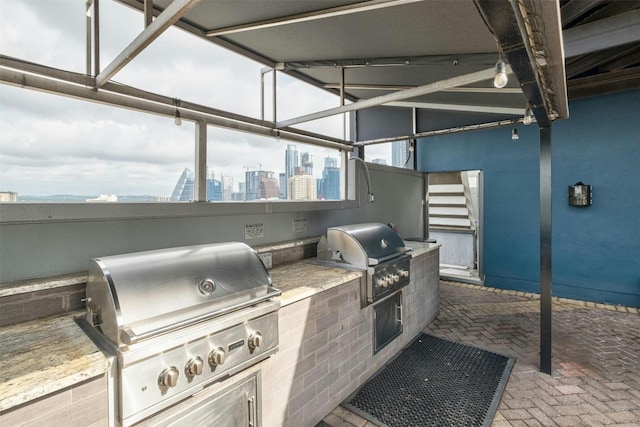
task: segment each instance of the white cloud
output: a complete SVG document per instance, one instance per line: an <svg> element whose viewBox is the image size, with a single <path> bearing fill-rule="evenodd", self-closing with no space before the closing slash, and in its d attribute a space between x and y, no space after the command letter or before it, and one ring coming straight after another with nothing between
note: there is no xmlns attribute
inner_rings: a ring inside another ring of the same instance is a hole
<svg viewBox="0 0 640 427"><path fill-rule="evenodd" d="M169 195L184 167L194 168L194 124L185 121L181 127L174 126L173 119L0 85L0 191L15 191L25 195L70 194L130 194ZM261 65L172 27L164 33L112 79L123 84L257 118L260 114L260 73ZM76 72L85 72L85 2L74 0L23 0L0 0L0 53ZM224 129L208 127L208 164L213 167L217 178L222 174L233 177L235 189L243 179L246 168L283 172L286 142ZM131 42L143 27L142 14L115 2L101 2L101 65L103 69ZM338 106L339 98L285 75L279 74L277 95L279 120ZM341 138L343 120L341 115L299 125L300 128ZM326 156L340 156L335 150L296 144L299 152L310 151L314 158L314 174L319 178ZM272 119L270 75L265 94L265 119Z"/></svg>

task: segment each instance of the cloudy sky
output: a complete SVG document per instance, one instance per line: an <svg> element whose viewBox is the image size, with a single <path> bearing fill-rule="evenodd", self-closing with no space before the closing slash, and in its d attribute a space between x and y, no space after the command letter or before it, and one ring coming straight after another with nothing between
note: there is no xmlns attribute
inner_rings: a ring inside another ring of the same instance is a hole
<svg viewBox="0 0 640 427"><path fill-rule="evenodd" d="M194 168L194 124L186 121L178 127L171 118L136 112L0 84L0 191L12 191L22 195L41 195L64 194L89 195L108 194L169 196L184 167ZM111 80L168 96L255 117L260 115L260 71L261 65L174 28L170 28ZM85 73L85 6L83 0L0 0L0 54L75 72ZM234 177L234 191L243 179L246 168L283 172L285 142L213 127L208 127L208 163L219 180L221 174ZM110 0L100 2L101 32L101 64L104 69L143 29L142 14ZM278 79L278 120L340 105L338 98L282 74ZM303 128L337 137L342 137L342 117L333 117L306 124ZM311 151L314 159L314 175L320 176L325 156L339 156L336 151L296 144L299 151ZM388 147L368 147L367 159L390 156ZM270 102L267 98L266 118L271 119Z"/></svg>

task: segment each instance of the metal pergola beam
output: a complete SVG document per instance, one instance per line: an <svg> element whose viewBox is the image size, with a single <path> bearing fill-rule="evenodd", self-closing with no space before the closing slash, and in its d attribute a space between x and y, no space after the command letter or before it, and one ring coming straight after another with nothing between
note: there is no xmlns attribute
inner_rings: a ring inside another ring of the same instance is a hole
<svg viewBox="0 0 640 427"><path fill-rule="evenodd" d="M492 86L490 87L459 87L444 89L440 91L442 92L484 94L520 94L523 92L518 88L496 88ZM417 87L418 86L386 85L362 84L345 84L343 89L350 90L361 90L384 91L397 91L409 89ZM328 83L322 86L329 89L340 89L340 83Z"/></svg>
<svg viewBox="0 0 640 427"><path fill-rule="evenodd" d="M423 0L371 0L367 1L318 10L254 22L207 31L206 35L210 37L268 28L296 23L304 22L362 12L422 1Z"/></svg>
<svg viewBox="0 0 640 427"><path fill-rule="evenodd" d="M520 18L515 12L510 1L506 0L475 0L479 10L496 38L500 48L516 76L524 94L540 126L550 126L549 109L544 95L544 91L529 47L524 41L527 35L522 33L519 22Z"/></svg>
<svg viewBox="0 0 640 427"><path fill-rule="evenodd" d="M475 83L493 78L495 73L494 68L484 70L439 81L409 89L360 101L350 104L302 116L276 123L276 128L280 128L332 116L338 114L369 108L391 102L399 101L440 91L444 89Z"/></svg>
<svg viewBox="0 0 640 427"><path fill-rule="evenodd" d="M235 43L228 38L220 37L207 37L204 30L189 23L183 20L178 20L174 25L183 30L242 56L253 60L259 63L272 68L276 68L277 62L271 58ZM287 73L302 81L318 88L323 88L323 82L313 78L308 75L294 70L292 70ZM140 0L116 0L119 2L144 13L144 9ZM154 7L152 12L153 16L158 16L163 12ZM324 89L328 92L338 96L336 91L332 89ZM351 101L357 100L347 94L345 97Z"/></svg>
<svg viewBox="0 0 640 427"><path fill-rule="evenodd" d="M60 70L10 57L0 54L0 66L61 80L70 83L91 87L95 86L95 79L87 75ZM181 108L192 111L267 128L274 128L273 122L266 121L243 115L226 111L185 100L180 101ZM124 85L108 82L102 87L102 91L114 92L125 96L167 105L174 106L176 99ZM345 140L328 136L305 130L284 127L281 131L315 139L328 141L338 144L344 144Z"/></svg>
<svg viewBox="0 0 640 427"><path fill-rule="evenodd" d="M96 78L96 88L100 88L112 77L132 60L166 30L179 20L180 18L200 0L173 0L171 4L135 38L133 42L114 59Z"/></svg>
<svg viewBox="0 0 640 427"><path fill-rule="evenodd" d="M571 0L561 8L562 22L563 27L565 26L600 4L605 2L602 0Z"/></svg>
<svg viewBox="0 0 640 427"><path fill-rule="evenodd" d="M0 82L12 85L99 103L170 117L174 117L176 106L133 97L103 90L96 91L92 89L92 85L80 85L61 80L57 80L24 73L14 70L0 67ZM266 136L296 142L346 151L352 151L353 147L348 141L338 142L331 138L308 136L297 130L273 129L272 123L258 124L241 120L235 120L185 108L185 102L181 101L180 110L182 119L197 122L202 121L210 125L235 130L252 134ZM81 76L86 80L92 81L91 77Z"/></svg>
<svg viewBox="0 0 640 427"><path fill-rule="evenodd" d="M280 70L288 70L318 68L334 68L338 67L351 68L384 67L408 67L415 66L448 65L456 66L458 65L493 66L496 61L496 55L494 51L489 53L458 54L444 55L431 55L396 57L360 58L350 58L300 61L282 62L276 64L276 68Z"/></svg>
<svg viewBox="0 0 640 427"><path fill-rule="evenodd" d="M464 132L507 126L512 126L522 122L522 118L514 119L496 121L459 127L413 133L413 134L359 141L354 142L353 146L357 148L363 146L389 143L399 141L404 141L412 139L417 139Z"/></svg>
<svg viewBox="0 0 640 427"><path fill-rule="evenodd" d="M634 64L640 61L640 48L637 46L623 46L615 48L596 52L579 57L572 61L567 61L566 68L567 78L570 79L587 71L605 64L611 63L614 70L618 67L621 69Z"/></svg>
<svg viewBox="0 0 640 427"><path fill-rule="evenodd" d="M473 112L494 114L515 115L524 115L526 109L520 108L475 105L448 104L442 103L413 102L409 101L400 101L383 104L386 106L397 107L416 108L430 110L457 111L464 112Z"/></svg>
<svg viewBox="0 0 640 427"><path fill-rule="evenodd" d="M606 18L590 23L576 26L563 32L565 57L568 58L626 44L640 42L640 9L632 11Z"/></svg>
<svg viewBox="0 0 640 427"><path fill-rule="evenodd" d="M572 80L569 85L568 89L570 97L574 99L589 97L596 95L601 95L623 91L635 90L640 88L640 67L634 67L632 68L615 71L600 75L586 77Z"/></svg>

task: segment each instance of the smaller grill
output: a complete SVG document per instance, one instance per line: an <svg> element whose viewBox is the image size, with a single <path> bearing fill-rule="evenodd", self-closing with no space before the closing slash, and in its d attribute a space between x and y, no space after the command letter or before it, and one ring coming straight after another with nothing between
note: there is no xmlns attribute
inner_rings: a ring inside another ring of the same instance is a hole
<svg viewBox="0 0 640 427"><path fill-rule="evenodd" d="M367 271L366 284L363 297L366 303L371 304L389 295L408 284L410 280L410 253L411 249L406 247L401 237L386 225L379 223L364 223L327 228L327 235L322 237L318 245L318 259L340 263L345 266Z"/></svg>
<svg viewBox="0 0 640 427"><path fill-rule="evenodd" d="M80 321L89 335L117 358L116 393L118 425L131 425L195 393L213 382L234 374L274 354L278 349L278 310L281 302L273 298L281 293L272 286L271 278L255 251L243 243L232 242L165 249L91 259L86 291L87 309L85 319Z"/></svg>

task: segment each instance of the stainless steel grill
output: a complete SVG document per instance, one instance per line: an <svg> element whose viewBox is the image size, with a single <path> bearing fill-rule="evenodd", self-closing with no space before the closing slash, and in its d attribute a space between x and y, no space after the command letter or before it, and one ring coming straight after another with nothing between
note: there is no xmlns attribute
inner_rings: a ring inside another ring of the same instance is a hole
<svg viewBox="0 0 640 427"><path fill-rule="evenodd" d="M278 300L272 299L281 292L272 287L270 276L254 250L242 243L222 243L168 249L97 258L90 261L85 323L90 334L117 358L117 422L125 426L133 424L195 393L211 383L236 373L274 354L278 349Z"/></svg>
<svg viewBox="0 0 640 427"><path fill-rule="evenodd" d="M340 263L345 266L366 271L367 275L363 298L365 303L374 303L408 284L410 280L410 248L406 247L401 237L386 225L378 223L366 223L334 227L328 228L326 235L321 238L318 247L318 259L328 261Z"/></svg>

